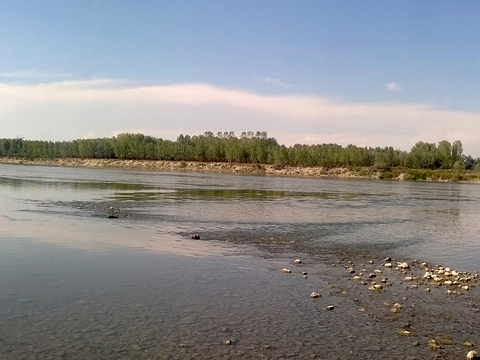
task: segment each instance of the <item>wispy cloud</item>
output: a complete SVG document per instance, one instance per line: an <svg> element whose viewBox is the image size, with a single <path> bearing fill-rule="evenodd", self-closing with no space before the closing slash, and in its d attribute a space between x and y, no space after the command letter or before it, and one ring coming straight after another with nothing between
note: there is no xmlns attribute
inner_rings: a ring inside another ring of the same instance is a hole
<svg viewBox="0 0 480 360"><path fill-rule="evenodd" d="M395 82L391 82L391 83L386 84L386 88L390 91L398 92L402 92L403 90L403 89L399 84Z"/></svg>
<svg viewBox="0 0 480 360"><path fill-rule="evenodd" d="M291 94L268 96L242 90L223 88L207 84L181 84L141 86L115 80L101 79L80 81L63 81L34 85L0 83L0 137L15 137L18 133L29 139L42 139L57 140L78 138L86 134L102 137L120 132L142 132L164 138L175 139L180 133L197 134L206 131L235 131L238 135L241 131L254 130L267 131L281 143L292 145L296 143L335 142L345 145L352 144L371 146L391 146L407 150L417 141L463 140L465 152L480 157L480 114L442 109L428 104L392 103L366 103L350 102L313 95Z"/></svg>
<svg viewBox="0 0 480 360"><path fill-rule="evenodd" d="M274 78L266 77L267 78L263 78L263 81L271 85L277 86L285 89L288 88L290 88L294 85L285 83L279 80Z"/></svg>
<svg viewBox="0 0 480 360"><path fill-rule="evenodd" d="M63 78L71 78L73 75L69 73L60 73L40 70L32 69L27 70L15 71L8 72L4 72L0 73L0 76L4 77L13 78L29 79L46 78L56 78L54 79Z"/></svg>

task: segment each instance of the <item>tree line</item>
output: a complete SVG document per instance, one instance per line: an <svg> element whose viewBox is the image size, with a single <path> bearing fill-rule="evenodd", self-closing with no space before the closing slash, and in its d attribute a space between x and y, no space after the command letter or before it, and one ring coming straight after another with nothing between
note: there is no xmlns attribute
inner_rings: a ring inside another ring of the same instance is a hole
<svg viewBox="0 0 480 360"><path fill-rule="evenodd" d="M39 158L94 158L217 162L231 162L265 164L272 164L276 166L370 167L381 169L389 169L393 167L406 167L416 169L472 169L480 171L480 158L475 159L464 155L461 141L450 142L445 140L438 143L418 142L409 152L387 147L361 147L353 145L343 146L335 144L321 144L313 145L297 144L289 147L279 144L276 139L268 136L267 132L250 132L243 132L239 138L232 132L206 132L202 135L191 136L182 134L174 141L138 134L123 133L110 138L82 139L61 142L26 140L22 138L8 139L0 139L0 156L32 159Z"/></svg>

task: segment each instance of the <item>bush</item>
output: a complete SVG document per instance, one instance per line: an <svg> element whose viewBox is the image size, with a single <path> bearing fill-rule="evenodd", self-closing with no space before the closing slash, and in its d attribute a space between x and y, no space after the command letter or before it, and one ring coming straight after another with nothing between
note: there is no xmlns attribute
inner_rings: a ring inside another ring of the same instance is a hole
<svg viewBox="0 0 480 360"><path fill-rule="evenodd" d="M464 162L459 160L455 162L453 166L453 169L458 170L463 170L465 169Z"/></svg>

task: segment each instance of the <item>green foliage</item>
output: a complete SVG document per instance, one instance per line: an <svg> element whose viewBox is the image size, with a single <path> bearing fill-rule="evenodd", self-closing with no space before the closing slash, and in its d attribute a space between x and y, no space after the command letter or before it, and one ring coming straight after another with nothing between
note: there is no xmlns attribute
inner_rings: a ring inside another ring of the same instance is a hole
<svg viewBox="0 0 480 360"><path fill-rule="evenodd" d="M474 159L470 156L464 156L462 142L456 141L451 144L447 141L442 141L437 144L419 142L408 152L397 150L391 147L380 148L362 147L351 145L345 147L335 144L320 144L312 145L298 144L289 147L278 144L277 140L268 136L267 132L242 132L239 138L232 131L215 133L208 131L201 135L179 135L175 142L141 134L124 133L111 138L93 139L83 139L59 142L26 140L21 138L11 139L0 139L0 156L34 159L35 158L103 158L126 159L216 162L232 162L262 164L272 164L278 169L288 166L320 166L325 168L344 167L361 169L367 167L381 171L380 178L394 178L398 176L396 169L407 167L414 169L475 169L480 172L480 158ZM429 175L424 171L410 171L407 176L413 180L423 180L430 176L438 176L434 174Z"/></svg>

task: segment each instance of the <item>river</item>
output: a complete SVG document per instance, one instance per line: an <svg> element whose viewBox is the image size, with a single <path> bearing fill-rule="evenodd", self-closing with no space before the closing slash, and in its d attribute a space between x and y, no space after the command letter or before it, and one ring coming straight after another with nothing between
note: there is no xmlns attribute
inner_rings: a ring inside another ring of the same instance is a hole
<svg viewBox="0 0 480 360"><path fill-rule="evenodd" d="M363 262L359 267L378 266L386 256L411 263L417 260L471 272L480 269L480 186L469 184L299 178L36 166L0 165L0 359L125 359L310 358L335 359L433 357L454 358L465 353L464 341L475 341L476 312L471 295L461 295L461 304L456 310L441 285L432 290L427 301L424 292L403 289L404 285L392 268L393 290L389 293L362 292L345 271L349 264ZM409 304L424 324L412 323L411 310L396 314L378 312L390 296ZM406 324L413 329L412 338L397 335ZM432 328L436 313L446 313L449 317ZM426 344L434 337L443 345L433 351ZM316 300L309 297L313 290L323 295ZM291 274L281 273L282 267L292 270ZM302 264L292 264L295 258L302 258ZM191 234L198 234L201 239L190 239ZM418 309L418 303L426 303L425 308ZM334 304L335 311L324 310ZM309 273L304 280L302 271Z"/></svg>

